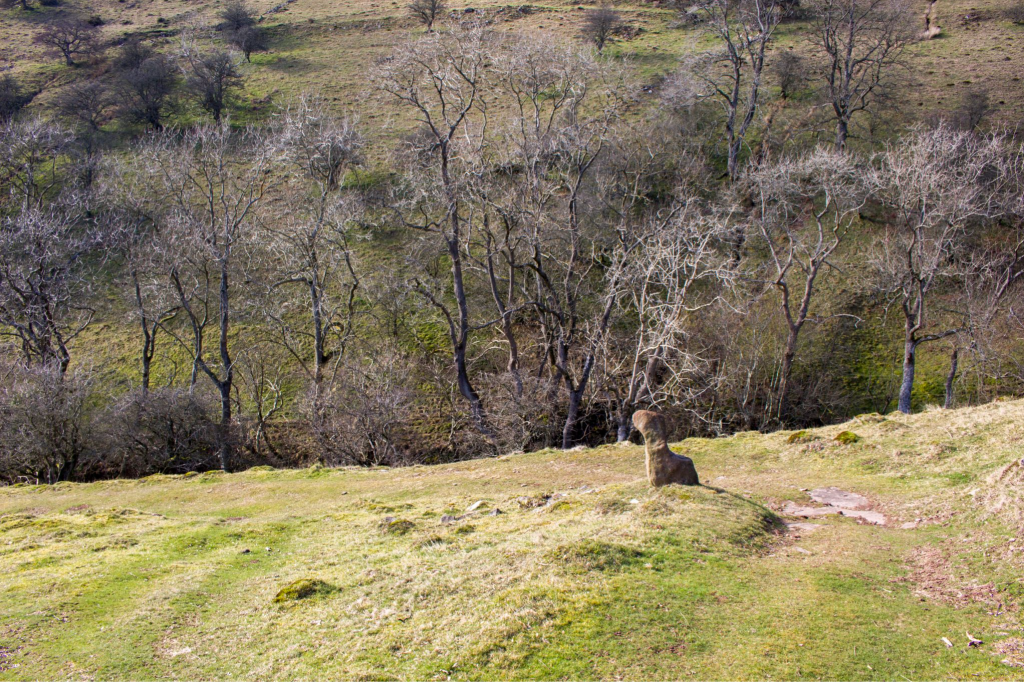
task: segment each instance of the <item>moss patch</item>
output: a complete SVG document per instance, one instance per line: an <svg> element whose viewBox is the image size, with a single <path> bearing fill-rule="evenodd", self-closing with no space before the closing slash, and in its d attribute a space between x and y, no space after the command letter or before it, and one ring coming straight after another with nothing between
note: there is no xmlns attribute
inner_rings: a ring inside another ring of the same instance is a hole
<svg viewBox="0 0 1024 682"><path fill-rule="evenodd" d="M839 443L845 445L853 444L858 442L862 439L858 435L851 431L843 431L835 436L834 440Z"/></svg>
<svg viewBox="0 0 1024 682"><path fill-rule="evenodd" d="M383 533L391 535L403 535L409 532L415 528L415 523L411 521L403 519L398 519L387 517L380 524L380 528Z"/></svg>
<svg viewBox="0 0 1024 682"><path fill-rule="evenodd" d="M292 602L316 596L323 596L339 591L336 587L318 579L300 579L289 584L282 588L277 594L273 600L274 603L285 603Z"/></svg>

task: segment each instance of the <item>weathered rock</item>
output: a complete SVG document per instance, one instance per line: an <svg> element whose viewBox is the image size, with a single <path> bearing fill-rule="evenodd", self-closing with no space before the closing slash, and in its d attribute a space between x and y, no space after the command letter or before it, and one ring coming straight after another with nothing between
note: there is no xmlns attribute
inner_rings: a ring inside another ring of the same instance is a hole
<svg viewBox="0 0 1024 682"><path fill-rule="evenodd" d="M791 501L786 503L782 511L785 515L807 518L816 518L828 515L838 514L839 510L831 506L817 507L799 505Z"/></svg>
<svg viewBox="0 0 1024 682"><path fill-rule="evenodd" d="M468 507L466 510L467 513L471 513L476 511L487 504L484 500L479 500Z"/></svg>
<svg viewBox="0 0 1024 682"><path fill-rule="evenodd" d="M690 458L673 453L669 448L667 442L668 429L664 418L661 414L651 411L641 410L634 413L632 418L634 426L640 431L645 440L646 466L649 481L654 486L663 486L675 483L685 485L699 485L699 479L692 460Z"/></svg>
<svg viewBox="0 0 1024 682"><path fill-rule="evenodd" d="M849 509L853 510L862 509L867 509L870 505L870 501L864 496L854 493L847 492L835 487L828 487L812 490L810 494L811 499L822 504L830 505L842 509Z"/></svg>
<svg viewBox="0 0 1024 682"><path fill-rule="evenodd" d="M885 525L886 519L884 515L878 512L866 510L840 509L840 514L847 517L855 518L864 522L876 525Z"/></svg>
<svg viewBox="0 0 1024 682"><path fill-rule="evenodd" d="M446 514L441 516L440 522L443 524L450 524L456 522L459 518L453 515Z"/></svg>

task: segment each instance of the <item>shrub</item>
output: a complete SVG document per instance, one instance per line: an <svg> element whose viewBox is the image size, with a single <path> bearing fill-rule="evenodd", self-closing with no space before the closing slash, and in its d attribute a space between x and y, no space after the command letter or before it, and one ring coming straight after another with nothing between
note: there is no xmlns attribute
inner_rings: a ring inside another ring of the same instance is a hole
<svg viewBox="0 0 1024 682"><path fill-rule="evenodd" d="M0 123L4 123L10 120L24 107L28 100L24 94L17 80L11 74L4 74L0 79Z"/></svg>
<svg viewBox="0 0 1024 682"><path fill-rule="evenodd" d="M221 28L230 32L234 33L251 26L256 23L256 13L242 0L231 0L225 7L220 14L222 21Z"/></svg>
<svg viewBox="0 0 1024 682"><path fill-rule="evenodd" d="M91 415L87 408L92 386L89 377L82 373L64 373L58 363L25 367L17 365L6 368L3 384L0 388L0 478L7 481L28 480L47 483L69 481L91 461L92 424Z"/></svg>
<svg viewBox="0 0 1024 682"><path fill-rule="evenodd" d="M182 389L158 389L147 392L137 391L125 395L108 410L104 421L108 423L106 435L107 446L104 461L105 474L120 477L139 477L157 473L180 473L206 470L216 466L219 441L219 430L211 418L209 406L195 396Z"/></svg>

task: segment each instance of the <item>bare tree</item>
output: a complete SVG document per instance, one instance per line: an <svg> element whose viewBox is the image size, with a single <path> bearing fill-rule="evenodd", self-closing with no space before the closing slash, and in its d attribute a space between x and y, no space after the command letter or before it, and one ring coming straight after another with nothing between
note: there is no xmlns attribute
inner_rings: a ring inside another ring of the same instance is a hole
<svg viewBox="0 0 1024 682"><path fill-rule="evenodd" d="M346 173L360 165L363 141L352 118L334 118L322 97L307 94L284 113L281 142L287 161L291 181L283 220L269 228L271 246L278 255L278 276L270 286L272 291L299 289L303 296L286 298L266 311L278 332L279 341L297 361L312 382L311 397L314 418L325 382L329 384L334 376L328 376L328 365L338 366L353 332L360 279L356 270L350 235L352 224L360 209L358 201L346 190ZM305 350L312 343L312 362Z"/></svg>
<svg viewBox="0 0 1024 682"><path fill-rule="evenodd" d="M144 123L154 130L162 130L164 118L174 103L174 97L178 82L178 77L174 66L169 59L161 55L153 55L143 59L138 65L122 71L115 80L114 88L120 104L120 114L129 123Z"/></svg>
<svg viewBox="0 0 1024 682"><path fill-rule="evenodd" d="M255 52L262 52L267 50L269 45L265 32L258 25L250 25L239 29L231 34L229 38L232 45L242 52L247 62L251 62L251 54Z"/></svg>
<svg viewBox="0 0 1024 682"><path fill-rule="evenodd" d="M232 100L233 90L241 87L243 80L235 57L224 51L216 50L205 54L189 51L183 56L187 65L186 80L186 89L199 106L213 117L214 121L219 122L223 113Z"/></svg>
<svg viewBox="0 0 1024 682"><path fill-rule="evenodd" d="M408 6L409 14L426 27L428 32L432 31L434 23L447 10L447 3L443 0L415 0Z"/></svg>
<svg viewBox="0 0 1024 682"><path fill-rule="evenodd" d="M71 84L58 95L55 102L55 107L63 119L71 125L75 132L75 149L79 158L82 184L86 189L92 186L100 160L103 137L102 127L107 120L109 110L113 104L106 85L96 79Z"/></svg>
<svg viewBox="0 0 1024 682"><path fill-rule="evenodd" d="M221 414L220 464L225 471L231 468L234 371L231 326L239 311L236 306L239 293L231 286L234 276L246 277L254 265L250 257L261 202L273 179L268 171L274 153L266 137L250 127L236 136L224 121L220 125L199 127L180 136L164 135L143 150L151 172L159 179L169 207L163 248L169 249L169 282L180 309L181 324L169 331L193 361L193 386L199 372L207 376L220 394ZM205 348L214 327L218 351L216 364L209 360Z"/></svg>
<svg viewBox="0 0 1024 682"><path fill-rule="evenodd" d="M328 409L317 408L321 416L314 421L314 432L330 464L388 465L401 464L404 459L400 441L414 409L412 385L413 365L409 358L393 348L377 346L360 364L349 358L342 366L340 379L326 395L319 398Z"/></svg>
<svg viewBox="0 0 1024 682"><path fill-rule="evenodd" d="M92 53L97 48L98 28L86 22L76 19L60 18L46 25L40 33L34 38L34 42L44 46L63 58L67 66L72 67L76 65L76 58Z"/></svg>
<svg viewBox="0 0 1024 682"><path fill-rule="evenodd" d="M110 108L112 104L107 86L95 79L73 83L59 93L55 102L55 106L60 115L66 120L81 126L84 130L94 134L98 132L107 121Z"/></svg>
<svg viewBox="0 0 1024 682"><path fill-rule="evenodd" d="M1009 177L1004 166L1003 137L980 138L966 132L957 132L943 125L934 129L917 131L891 146L879 158L879 168L873 177L878 197L893 214L892 223L873 258L882 291L901 311L904 321L903 376L899 395L898 410L910 414L918 346L922 344L951 336L966 327L962 313L952 315L952 320L939 328L929 314L928 304L934 289L954 280L957 274L957 258L961 251L967 225L973 220L989 217L997 211L1000 186Z"/></svg>
<svg viewBox="0 0 1024 682"><path fill-rule="evenodd" d="M720 104L725 115L727 154L727 169L730 180L735 180L740 172L740 157L748 130L753 123L762 97L761 91L768 46L782 17L782 8L777 0L704 0L698 7L706 31L720 43L720 49L702 57L703 63L697 65L696 74L711 90L707 94Z"/></svg>
<svg viewBox="0 0 1024 682"><path fill-rule="evenodd" d="M832 259L848 233L866 199L864 188L859 179L863 174L853 158L818 149L802 156L761 168L752 178L757 204L755 218L760 236L769 253L768 283L778 292L787 330L787 335L776 395L776 418L785 418L791 376L800 334L807 321L817 319L810 309L821 272L832 266Z"/></svg>
<svg viewBox="0 0 1024 682"><path fill-rule="evenodd" d="M584 19L582 30L582 34L587 41L593 43L600 54L603 49L621 23L621 15L606 4L602 6L588 10Z"/></svg>
<svg viewBox="0 0 1024 682"><path fill-rule="evenodd" d="M266 461L266 456L279 457L279 453L270 435L270 424L285 406L284 384L287 374L280 364L276 362L269 344L263 343L250 346L239 353L235 363L239 380L235 384L235 389L239 396L237 400L241 410L247 410L250 415L251 424L248 435L243 440L245 447L261 460Z"/></svg>
<svg viewBox="0 0 1024 682"><path fill-rule="evenodd" d="M25 120L10 121L0 127L0 187L8 197L7 201L20 206L22 210L41 210L47 200L51 199L63 180L63 157L67 152L73 140L73 135L65 127L37 118L30 118Z"/></svg>
<svg viewBox="0 0 1024 682"><path fill-rule="evenodd" d="M677 401L685 401L688 397L684 388L688 376L707 362L700 351L691 347L690 340L695 315L718 301L723 287L728 287L736 272L729 265L727 250L722 248L730 232L727 219L712 211L698 212L699 201L691 198L649 219L637 234L635 252L625 245L614 267L622 270L621 280L623 292L618 301L635 321L635 329L631 329L623 359L626 371L625 384L617 399L617 441L622 442L630 438L632 412L642 403L655 404L670 396Z"/></svg>
<svg viewBox="0 0 1024 682"><path fill-rule="evenodd" d="M862 112L869 111L890 95L899 68L903 62L906 47L915 36L910 21L913 11L904 0L815 0L812 39L824 61L825 95L832 108L836 125L835 149L845 149L853 118Z"/></svg>
<svg viewBox="0 0 1024 682"><path fill-rule="evenodd" d="M103 415L105 452L102 463L108 475L120 477L139 477L157 473L181 473L204 470L216 465L218 446L218 428L210 416L210 407L200 398L183 389L162 388L145 392L133 391L118 399Z"/></svg>
<svg viewBox="0 0 1024 682"><path fill-rule="evenodd" d="M87 295L90 283L87 257L100 243L95 230L80 221L76 214L56 209L46 212L32 209L7 219L0 230L0 336L14 338L28 364L48 367L61 374L66 372L71 360L70 344L92 323L94 312Z"/></svg>
<svg viewBox="0 0 1024 682"><path fill-rule="evenodd" d="M426 182L418 186L399 214L404 226L438 239L450 262L454 308L436 291L417 278L412 285L444 318L452 348L459 392L468 403L477 429L482 433L490 435L482 400L469 377L467 354L472 330L464 269L463 250L466 238L465 196L455 169L461 148L478 144L479 120L486 110L485 91L485 72L488 61L488 35L477 27L442 34L432 33L412 44L381 64L375 78L378 89L388 98L410 109L428 141L425 150L429 163L422 167Z"/></svg>
<svg viewBox="0 0 1024 682"><path fill-rule="evenodd" d="M506 207L515 209L515 220L521 224L527 239L528 297L536 311L543 370L549 370L553 387L562 384L567 393L566 416L562 431L562 444L565 449L574 445L579 418L615 307L619 285L605 278L608 263L595 254L605 253L621 241L615 234L601 233L589 224L586 201L601 159L626 102L622 73L609 65L601 65L586 54L552 49L537 42L522 41L500 75L514 115L496 147L505 149L506 157L498 167L517 169L506 178L516 199Z"/></svg>
<svg viewBox="0 0 1024 682"><path fill-rule="evenodd" d="M156 356L159 333L170 325L180 310L178 298L167 285L166 279L174 254L163 248L161 230L166 228L164 198L160 178L151 176L146 157L129 155L125 158L110 159L105 165L99 192L104 204L102 219L108 224L124 266L125 279L119 282L132 311L133 320L141 335L140 362L140 393L143 400L151 388L153 362Z"/></svg>

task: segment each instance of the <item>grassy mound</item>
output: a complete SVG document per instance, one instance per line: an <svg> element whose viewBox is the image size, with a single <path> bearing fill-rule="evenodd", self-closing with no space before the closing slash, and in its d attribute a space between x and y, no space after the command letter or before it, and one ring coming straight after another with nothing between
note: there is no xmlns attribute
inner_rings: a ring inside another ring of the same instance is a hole
<svg viewBox="0 0 1024 682"><path fill-rule="evenodd" d="M621 446L569 452L549 451L442 466L386 470L261 471L0 489L0 612L4 613L0 680L68 676L114 679L163 678L528 678L946 678L999 679L1024 675L1014 648L1024 634L1018 616L1022 561L1020 440L1024 435L1024 402L1000 402L982 408L867 419L800 434L739 434L729 438L685 441L675 447L694 458L706 487L650 489L645 482L642 448ZM853 519L830 515L792 533L779 520L787 501L810 505L806 490L831 485L864 495L889 519L886 526L861 525ZM853 428L860 440L842 445L835 436ZM984 643L970 647L965 631Z"/></svg>

